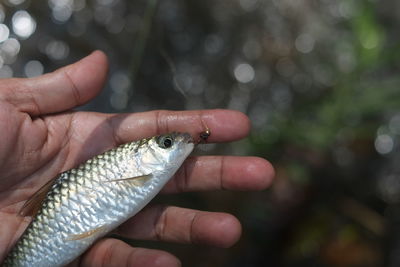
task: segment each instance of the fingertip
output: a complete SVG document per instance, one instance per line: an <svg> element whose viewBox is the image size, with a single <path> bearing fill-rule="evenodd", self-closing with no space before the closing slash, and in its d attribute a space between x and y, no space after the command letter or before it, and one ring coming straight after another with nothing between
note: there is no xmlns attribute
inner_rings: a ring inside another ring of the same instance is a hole
<svg viewBox="0 0 400 267"><path fill-rule="evenodd" d="M211 124L218 129L216 129L219 135L215 138L223 141L226 140L237 140L241 139L245 137L249 134L251 126L251 122L247 115L239 111L233 110L217 109L215 110L209 110L208 112L210 116L212 116L215 121ZM213 134L213 129L209 129L211 130L211 141L215 140Z"/></svg>
<svg viewBox="0 0 400 267"><path fill-rule="evenodd" d="M257 157L251 157L248 162L245 168L245 171L247 174L251 183L250 185L252 190L263 190L269 187L274 179L275 173L274 168L271 163L263 158Z"/></svg>
<svg viewBox="0 0 400 267"><path fill-rule="evenodd" d="M231 119L236 128L240 129L241 130L237 133L242 135L238 136L239 139L245 137L249 134L251 127L251 122L248 116L242 112L241 111L233 110L228 110L230 113ZM222 110L223 112L227 112L227 110Z"/></svg>
<svg viewBox="0 0 400 267"><path fill-rule="evenodd" d="M181 265L181 263L179 259L173 255L169 253L161 251L158 251L158 254L156 255L152 258L150 258L151 263L148 265L146 266L163 267L167 266L170 267L180 267Z"/></svg>
<svg viewBox="0 0 400 267"><path fill-rule="evenodd" d="M236 112L238 117L242 122L243 131L244 135L243 137L247 136L250 132L251 128L251 121L249 117L245 114L239 111L234 111Z"/></svg>
<svg viewBox="0 0 400 267"><path fill-rule="evenodd" d="M240 238L242 230L241 224L237 218L229 214L225 213L210 213L200 217L195 225L199 228L192 231L197 235L192 237L194 238L193 242L201 244L208 244L213 245L219 247L226 248L230 247L236 243ZM203 226L207 225L207 227Z"/></svg>
<svg viewBox="0 0 400 267"><path fill-rule="evenodd" d="M104 52L100 50L95 50L87 56L81 60L90 61L94 64L98 64L103 66L107 66L108 68L108 58Z"/></svg>
<svg viewBox="0 0 400 267"><path fill-rule="evenodd" d="M149 249L136 248L134 252L130 256L127 266L136 266L159 267L166 267L164 266L173 267L178 267L182 265L179 259L173 255L167 252L159 250Z"/></svg>
<svg viewBox="0 0 400 267"><path fill-rule="evenodd" d="M65 67L66 68L60 69L65 71L78 92L79 96L79 104L83 104L85 103L97 95L101 90L106 79L108 71L108 59L106 55L101 50L97 50L75 63Z"/></svg>
<svg viewBox="0 0 400 267"><path fill-rule="evenodd" d="M263 190L270 186L273 180L275 174L274 169L270 162L262 158L258 157L231 157L227 156L229 157L225 157L224 163L224 167L227 169L224 173L224 177L221 177L222 181L222 187L226 189L233 190L248 191L246 190L258 191Z"/></svg>
<svg viewBox="0 0 400 267"><path fill-rule="evenodd" d="M222 237L221 240L222 242L217 245L224 248L232 247L230 246L232 246L238 242L241 236L242 231L242 227L240 222L237 218L230 214L224 213L224 218L222 219L218 222Z"/></svg>

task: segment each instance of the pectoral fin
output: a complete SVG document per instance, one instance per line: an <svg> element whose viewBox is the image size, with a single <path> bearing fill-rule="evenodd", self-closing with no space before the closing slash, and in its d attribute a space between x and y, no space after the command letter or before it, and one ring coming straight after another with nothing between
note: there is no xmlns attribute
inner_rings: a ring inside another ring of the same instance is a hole
<svg viewBox="0 0 400 267"><path fill-rule="evenodd" d="M109 181L110 182L127 182L133 184L137 186L143 186L143 184L152 178L152 174L146 174L148 175L144 175L138 176L125 178L117 179Z"/></svg>
<svg viewBox="0 0 400 267"><path fill-rule="evenodd" d="M102 232L107 230L107 226L106 225L102 225L100 226L82 233L76 234L72 234L68 236L65 240L68 241L74 241L84 239L90 237L95 234L99 232Z"/></svg>
<svg viewBox="0 0 400 267"><path fill-rule="evenodd" d="M44 199L54 183L56 179L57 178L54 178L49 181L36 191L24 204L18 214L23 217L28 216L33 216L37 213L41 206Z"/></svg>

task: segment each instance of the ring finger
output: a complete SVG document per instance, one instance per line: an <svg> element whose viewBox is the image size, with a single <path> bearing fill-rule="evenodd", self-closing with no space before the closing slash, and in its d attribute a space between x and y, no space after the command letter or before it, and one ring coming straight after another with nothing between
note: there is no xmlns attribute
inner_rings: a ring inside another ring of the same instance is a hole
<svg viewBox="0 0 400 267"><path fill-rule="evenodd" d="M157 205L147 207L115 230L116 234L127 238L147 240L154 240L170 242L182 243L205 244L220 247L229 247L236 243L241 234L241 226L239 221L233 216L226 213L201 211L171 206L166 206Z"/></svg>

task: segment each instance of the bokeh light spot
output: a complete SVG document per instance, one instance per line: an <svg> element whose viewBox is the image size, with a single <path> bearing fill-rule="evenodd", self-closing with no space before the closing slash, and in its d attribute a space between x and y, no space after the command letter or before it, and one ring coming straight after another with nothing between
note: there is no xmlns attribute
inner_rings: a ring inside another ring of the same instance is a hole
<svg viewBox="0 0 400 267"><path fill-rule="evenodd" d="M234 75L237 81L241 82L242 83L247 83L251 82L254 78L255 77L255 73L254 68L250 65L246 63L242 63L237 65L234 70Z"/></svg>
<svg viewBox="0 0 400 267"><path fill-rule="evenodd" d="M49 0L49 5L52 10L52 16L56 22L64 23L64 22L68 21L72 14L73 10L75 4L73 0ZM76 6L83 6L82 1L75 1L77 2Z"/></svg>
<svg viewBox="0 0 400 267"><path fill-rule="evenodd" d="M11 67L7 65L5 65L0 68L0 78L9 78L13 77L13 71Z"/></svg>
<svg viewBox="0 0 400 267"><path fill-rule="evenodd" d="M43 64L39 61L35 60L30 60L32 61L27 62L24 67L24 70L26 77L34 77L39 76L43 74L44 68Z"/></svg>
<svg viewBox="0 0 400 267"><path fill-rule="evenodd" d="M117 110L120 110L125 109L128 103L128 96L126 92L115 92L111 95L110 102L111 106Z"/></svg>
<svg viewBox="0 0 400 267"><path fill-rule="evenodd" d="M21 4L25 2L25 0L7 0L7 2L11 5L12 5L16 6Z"/></svg>
<svg viewBox="0 0 400 267"><path fill-rule="evenodd" d="M18 35L21 38L25 39L30 37L34 32L36 28L36 22L31 15L27 12L23 10L22 10L15 12L15 13L12 18L12 26L14 33Z"/></svg>
<svg viewBox="0 0 400 267"><path fill-rule="evenodd" d="M20 50L20 44L18 40L14 38L10 38L5 41L2 44L0 48L2 52L4 59L5 63L8 64L12 63L16 57Z"/></svg>
<svg viewBox="0 0 400 267"><path fill-rule="evenodd" d="M389 174L391 175L385 175L381 177L378 181L378 187L383 199L387 202L390 203L396 203L400 201L400 181L399 176L394 174Z"/></svg>
<svg viewBox="0 0 400 267"><path fill-rule="evenodd" d="M394 146L394 142L393 138L390 135L384 134L380 135L379 134L375 140L375 148L378 153L383 154L387 154L391 152L393 150Z"/></svg>
<svg viewBox="0 0 400 267"><path fill-rule="evenodd" d="M50 58L56 60L60 60L64 59L68 56L69 52L69 47L65 42L56 40L52 40L54 41L51 41L46 45L45 52Z"/></svg>
<svg viewBox="0 0 400 267"><path fill-rule="evenodd" d="M6 40L9 36L9 34L10 32L8 27L4 24L0 24L0 42L2 42Z"/></svg>
<svg viewBox="0 0 400 267"><path fill-rule="evenodd" d="M216 54L220 52L223 47L223 42L222 38L219 35L213 34L209 35L205 38L204 47L205 45L205 51L209 54Z"/></svg>
<svg viewBox="0 0 400 267"><path fill-rule="evenodd" d="M110 84L113 91L118 93L122 93L127 91L131 85L130 79L129 78L127 74L121 71L115 71L117 72L113 73L110 79Z"/></svg>
<svg viewBox="0 0 400 267"><path fill-rule="evenodd" d="M113 13L112 9L109 8L104 6L97 6L94 11L94 18L97 23L101 25L105 25L109 24L112 20L113 16L114 13Z"/></svg>
<svg viewBox="0 0 400 267"><path fill-rule="evenodd" d="M3 7L0 3L0 23L4 22L5 16L5 12Z"/></svg>
<svg viewBox="0 0 400 267"><path fill-rule="evenodd" d="M306 33L302 34L301 34L296 38L295 42L295 46L298 51L302 53L308 53L312 51L314 47L315 42L314 38L310 35Z"/></svg>
<svg viewBox="0 0 400 267"><path fill-rule="evenodd" d="M68 6L62 6L53 9L52 14L53 18L57 21L63 23L67 21L68 21L72 14L72 9Z"/></svg>

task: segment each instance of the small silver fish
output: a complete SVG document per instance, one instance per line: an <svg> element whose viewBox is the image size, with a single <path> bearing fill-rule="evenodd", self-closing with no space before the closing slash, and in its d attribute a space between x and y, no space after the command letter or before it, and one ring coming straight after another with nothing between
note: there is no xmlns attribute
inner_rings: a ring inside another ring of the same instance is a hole
<svg viewBox="0 0 400 267"><path fill-rule="evenodd" d="M125 144L108 151L89 160L77 167L63 173L45 185L29 200L25 204L21 211L21 216L34 215L33 220L24 233L5 259L4 266L64 266L80 255L98 239L118 226L141 210L161 189L175 173L195 147L192 137L187 133L172 133Z"/></svg>

